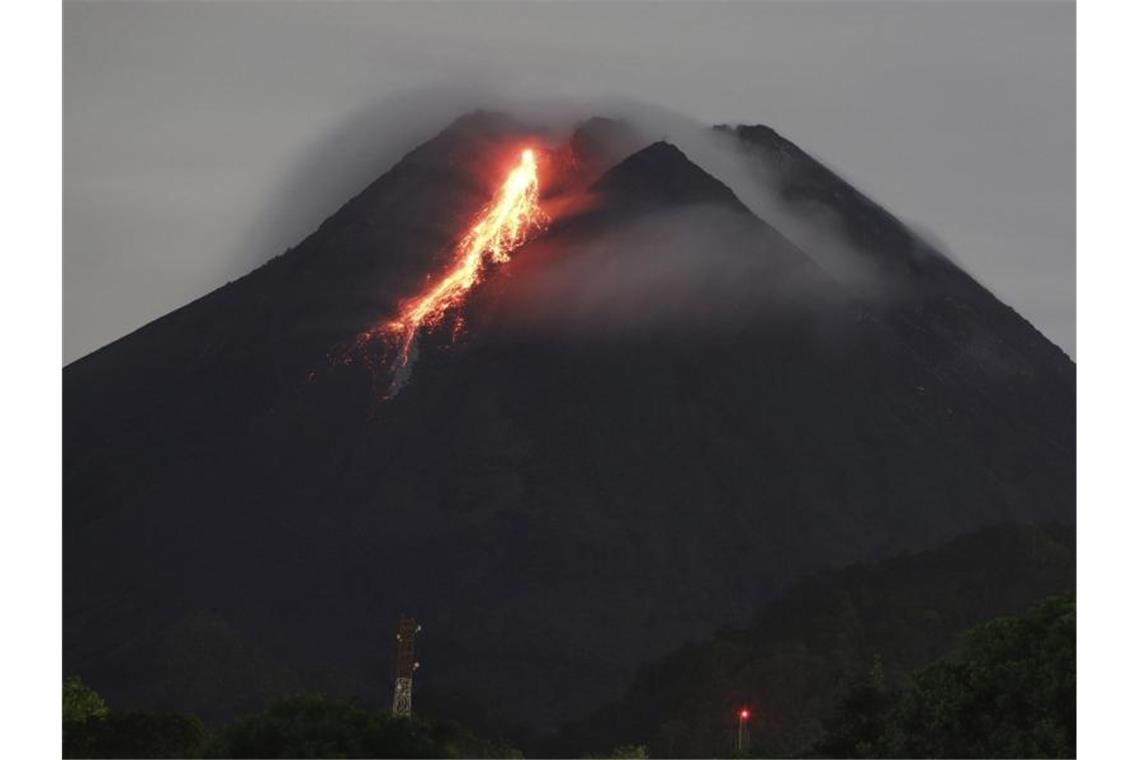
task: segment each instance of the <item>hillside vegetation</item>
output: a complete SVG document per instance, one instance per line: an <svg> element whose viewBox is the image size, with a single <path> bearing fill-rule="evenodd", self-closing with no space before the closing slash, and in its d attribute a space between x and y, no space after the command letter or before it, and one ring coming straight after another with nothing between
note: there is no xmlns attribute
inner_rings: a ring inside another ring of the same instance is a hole
<svg viewBox="0 0 1140 760"><path fill-rule="evenodd" d="M817 751L842 701L874 671L883 690L902 690L913 682L910 672L952 653L968 629L1001 616L1022 613L1049 596L1075 590L1075 548L1071 528L1014 525L992 527L929 550L817 574L796 584L779 600L762 608L747 629L723 631L707 641L692 643L641 670L623 697L585 720L564 730L550 750L559 755L583 754L625 744L647 744L652 757L691 757L730 754L736 745L736 710L745 705L751 709L749 751L756 756L791 756ZM1009 689L1008 700L1028 702L1037 686L1029 676L992 687ZM951 666L933 666L917 678L919 696ZM930 703L919 700L910 707L906 720L918 720ZM976 632L966 638L967 655L978 654L977 641L990 635ZM903 743L901 751L922 756L924 744ZM1075 700L1059 697L1058 709L1074 710ZM950 755L966 748L945 744ZM1071 662L1050 663L1064 670ZM839 755L854 753L849 743ZM1027 623L1023 635L1037 629ZM1065 654L1062 646L1048 656Z"/></svg>

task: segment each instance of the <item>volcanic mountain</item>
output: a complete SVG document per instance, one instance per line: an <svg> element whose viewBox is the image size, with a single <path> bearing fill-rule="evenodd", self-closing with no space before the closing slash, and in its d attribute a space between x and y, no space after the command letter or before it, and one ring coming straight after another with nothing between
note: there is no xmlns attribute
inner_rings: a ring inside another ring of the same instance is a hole
<svg viewBox="0 0 1140 760"><path fill-rule="evenodd" d="M568 139L496 114L465 116L405 157L293 249L237 280L64 368L64 664L117 704L193 710L209 718L239 713L285 691L311 687L384 699L391 681L394 625L403 611L423 621L417 690L473 702L497 718L551 729L618 695L638 666L686 641L740 621L806 571L928 546L995 522L1075 521L1075 367L1067 356L952 262L812 158L764 126L713 131L802 225L826 218L857 277L829 250L755 213L733 191L669 143L644 140L618 122L591 119ZM389 398L379 356L357 341L445 266L455 246L523 146L537 148L548 226L487 275L446 323L419 336L409 380Z"/></svg>

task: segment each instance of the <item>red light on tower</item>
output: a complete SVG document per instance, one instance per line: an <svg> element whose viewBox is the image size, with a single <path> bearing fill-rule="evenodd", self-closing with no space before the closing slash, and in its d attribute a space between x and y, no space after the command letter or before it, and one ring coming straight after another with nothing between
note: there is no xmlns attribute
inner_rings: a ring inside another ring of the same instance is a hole
<svg viewBox="0 0 1140 760"><path fill-rule="evenodd" d="M742 752L744 749L744 725L751 715L750 711L747 707L743 707L737 712L738 722L737 747L737 752Z"/></svg>

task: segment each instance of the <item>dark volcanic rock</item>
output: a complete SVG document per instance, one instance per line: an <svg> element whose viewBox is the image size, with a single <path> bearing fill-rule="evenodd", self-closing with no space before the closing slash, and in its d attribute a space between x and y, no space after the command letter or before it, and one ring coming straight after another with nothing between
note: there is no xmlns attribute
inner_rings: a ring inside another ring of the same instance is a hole
<svg viewBox="0 0 1140 760"><path fill-rule="evenodd" d="M181 647L178 662L125 670L132 652L149 657L192 610L210 609L269 661L298 674L325 667L354 672L385 698L391 677L393 627L401 611L423 620L421 684L434 692L470 696L496 714L549 729L616 695L637 664L746 615L803 572L933 543L991 522L1074 519L1073 364L1026 323L947 261L904 299L883 306L829 274L674 147L660 142L631 156L594 183L591 209L525 246L472 295L463 315L467 330L453 343L446 329L422 338L412 380L392 400L380 402L367 364L333 365L326 358L391 310L440 266L521 141L542 136L501 116L467 117L412 153L283 257L64 369L64 661L116 704L148 693L139 672L161 672L171 699L179 666L187 671L183 709L199 709L210 700Z"/></svg>
<svg viewBox="0 0 1140 760"><path fill-rule="evenodd" d="M846 234L860 253L877 261L879 265L895 270L911 270L919 268L932 258L940 259L941 255L892 215L804 151L765 125L740 125L731 130L739 139L756 150L776 179L777 189L785 200L806 210L816 207L835 212Z"/></svg>
<svg viewBox="0 0 1140 760"><path fill-rule="evenodd" d="M606 173L594 186L596 190L608 195L615 196L625 202L657 206L705 203L723 204L736 207L740 211L747 210L725 185L690 162L680 150L667 142L659 141L637 152Z"/></svg>

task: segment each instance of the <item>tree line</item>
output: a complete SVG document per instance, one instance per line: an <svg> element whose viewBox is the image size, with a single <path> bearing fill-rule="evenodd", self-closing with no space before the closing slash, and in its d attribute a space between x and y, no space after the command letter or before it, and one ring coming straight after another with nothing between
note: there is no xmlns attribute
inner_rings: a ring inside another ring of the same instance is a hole
<svg viewBox="0 0 1140 760"><path fill-rule="evenodd" d="M279 700L260 713L241 718L211 730L197 717L189 714L110 710L98 694L75 676L63 682L63 757L70 758L519 758L523 755L505 742L484 740L459 724L414 716L398 717L368 708L354 700L330 699L320 695L298 695Z"/></svg>

